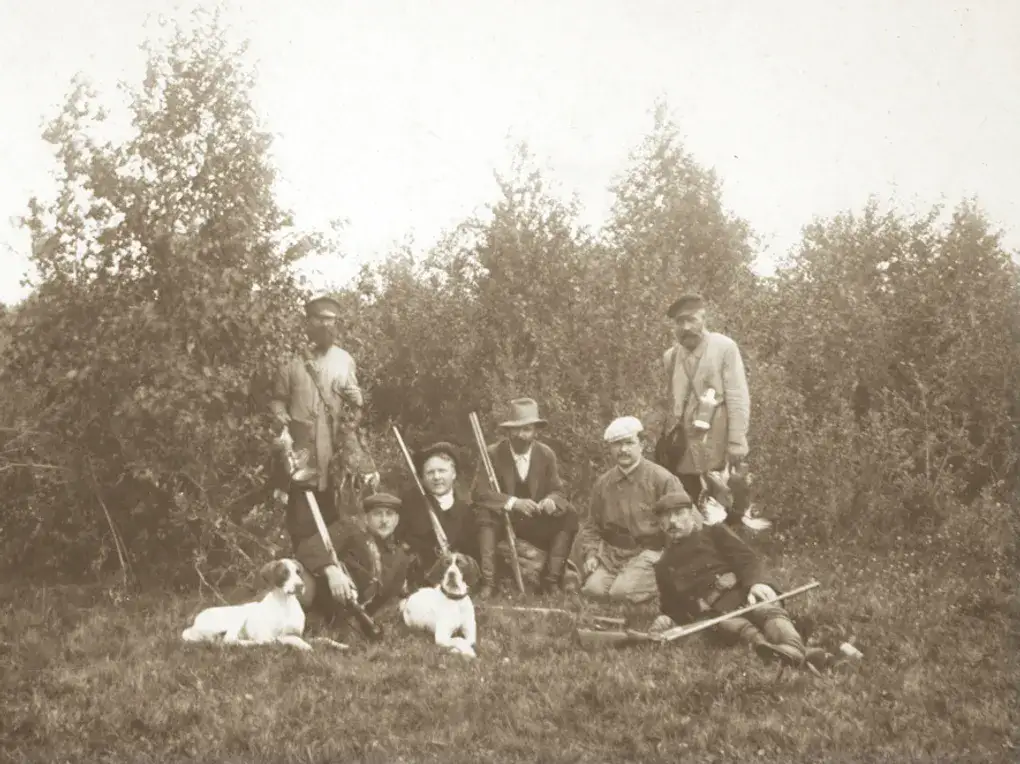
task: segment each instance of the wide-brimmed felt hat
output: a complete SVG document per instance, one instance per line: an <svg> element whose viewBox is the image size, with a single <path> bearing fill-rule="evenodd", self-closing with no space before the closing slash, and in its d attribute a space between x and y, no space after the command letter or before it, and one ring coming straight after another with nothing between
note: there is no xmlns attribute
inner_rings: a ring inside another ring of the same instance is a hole
<svg viewBox="0 0 1020 764"><path fill-rule="evenodd" d="M323 295L314 298L305 303L305 312L307 317L320 317L337 319L341 317L343 309L340 303L335 299L327 295Z"/></svg>
<svg viewBox="0 0 1020 764"><path fill-rule="evenodd" d="M426 461L433 456L442 454L449 457L454 464L455 469L459 470L459 462L458 447L454 444L447 441L438 441L419 450L415 455L415 467L420 475Z"/></svg>
<svg viewBox="0 0 1020 764"><path fill-rule="evenodd" d="M530 425L545 426L548 422L539 416L538 404L533 398L518 398L510 401L509 419L499 424L499 428L516 428Z"/></svg>
<svg viewBox="0 0 1020 764"><path fill-rule="evenodd" d="M694 293L689 293L679 296L669 307L666 314L670 319L674 319L682 313L692 313L707 306L702 296Z"/></svg>

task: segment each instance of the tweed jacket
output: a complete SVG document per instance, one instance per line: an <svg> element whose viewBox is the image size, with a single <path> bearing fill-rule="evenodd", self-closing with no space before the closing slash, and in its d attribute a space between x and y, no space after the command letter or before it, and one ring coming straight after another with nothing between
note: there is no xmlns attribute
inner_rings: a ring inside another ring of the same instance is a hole
<svg viewBox="0 0 1020 764"><path fill-rule="evenodd" d="M348 571L357 588L359 603L366 605L366 612L372 613L387 602L403 594L410 557L392 537L388 539L377 539L369 532L361 529L351 531L349 526L337 521L327 528L340 561ZM315 576L321 575L324 568L331 564L331 559L319 535L315 533L299 544L296 553L298 560Z"/></svg>
<svg viewBox="0 0 1020 764"><path fill-rule="evenodd" d="M290 429L296 451L305 449L309 451L308 466L319 469L318 490L326 490L329 484L329 466L336 455L342 455L352 472L366 474L375 471L374 463L358 437L356 429L364 402L357 378L355 361L346 351L334 345L319 357L296 355L280 366L274 377L270 405L273 413L286 412L291 418ZM330 412L326 409L309 367L314 370L333 416L333 428L329 427Z"/></svg>
<svg viewBox="0 0 1020 764"><path fill-rule="evenodd" d="M758 583L765 583L777 590L765 565L753 549L725 525L706 526L677 541L668 543L662 556L654 566L661 611L679 624L697 619L699 615L698 599L708 599L715 589L717 577L730 573L736 575L737 583L714 602L713 611L726 612L745 605L748 589Z"/></svg>
<svg viewBox="0 0 1020 764"><path fill-rule="evenodd" d="M742 356L735 341L719 333L707 332L695 351L689 351L678 343L665 352L662 359L664 371L663 433L681 422L686 436L687 447L678 465L667 465L682 474L695 474L724 468L730 451L739 456L746 456L748 449L747 435L750 416L750 398ZM722 401L717 408L709 431L705 434L694 428L693 423L697 409L697 399L711 386Z"/></svg>
<svg viewBox="0 0 1020 764"><path fill-rule="evenodd" d="M501 512L511 496L517 479L516 466L509 441L504 439L487 448L499 486L500 492L493 491L482 467L476 473L472 488L477 509L481 511ZM551 447L537 440L533 442L526 482L533 500L537 502L545 498L551 498L559 512L576 512L566 497L564 483L559 474L557 456Z"/></svg>

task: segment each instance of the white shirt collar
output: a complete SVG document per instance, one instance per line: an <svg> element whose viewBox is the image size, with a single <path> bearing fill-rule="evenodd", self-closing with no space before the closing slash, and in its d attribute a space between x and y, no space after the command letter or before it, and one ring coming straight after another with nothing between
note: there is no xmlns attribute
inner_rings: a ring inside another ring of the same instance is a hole
<svg viewBox="0 0 1020 764"><path fill-rule="evenodd" d="M455 501L454 493L452 490L444 495L435 497L438 505L443 511L449 510L453 505Z"/></svg>
<svg viewBox="0 0 1020 764"><path fill-rule="evenodd" d="M533 449L532 443L524 454L519 454L511 448L511 452L515 462L517 474L522 481L526 479L530 468L530 462Z"/></svg>

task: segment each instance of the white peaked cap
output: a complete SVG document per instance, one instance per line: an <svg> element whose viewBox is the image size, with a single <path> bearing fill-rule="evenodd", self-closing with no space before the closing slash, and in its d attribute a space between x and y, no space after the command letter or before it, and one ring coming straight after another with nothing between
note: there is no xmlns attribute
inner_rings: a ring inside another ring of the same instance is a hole
<svg viewBox="0 0 1020 764"><path fill-rule="evenodd" d="M604 433L604 439L608 444L637 434L643 431L643 425L635 416L624 416L614 420L609 424Z"/></svg>

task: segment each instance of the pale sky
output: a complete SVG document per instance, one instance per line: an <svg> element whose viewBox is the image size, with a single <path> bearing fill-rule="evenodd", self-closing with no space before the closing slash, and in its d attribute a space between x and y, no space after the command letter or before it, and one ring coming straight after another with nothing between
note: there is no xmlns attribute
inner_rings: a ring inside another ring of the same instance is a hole
<svg viewBox="0 0 1020 764"><path fill-rule="evenodd" d="M341 281L357 261L380 256L410 235L419 250L497 197L492 170L506 168L514 142L525 139L563 195L578 193L587 223L601 223L611 201L607 188L652 123L650 111L658 95L666 97L696 159L721 175L726 206L748 220L766 244L759 269L794 245L811 218L863 207L870 193L904 210L975 195L1013 250L1020 244L1020 0L888 0L880 1L654 0L361 0L236 0L226 5L238 36L250 38L259 73L256 101L266 127L277 136L273 155L281 177L279 197L305 228L325 227L331 218L349 218L342 244L353 255L344 262L309 262L319 280ZM29 240L11 224L31 194L52 195L54 159L41 137L43 121L55 113L75 72L84 72L109 96L118 80L139 83L144 59L137 46L155 29L155 18L183 14L195 4L168 0L0 0L0 301L13 303L26 295L19 284Z"/></svg>

